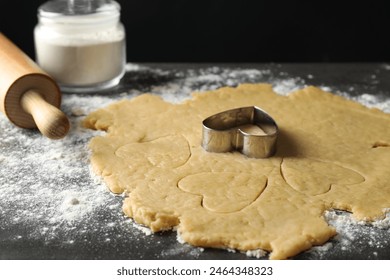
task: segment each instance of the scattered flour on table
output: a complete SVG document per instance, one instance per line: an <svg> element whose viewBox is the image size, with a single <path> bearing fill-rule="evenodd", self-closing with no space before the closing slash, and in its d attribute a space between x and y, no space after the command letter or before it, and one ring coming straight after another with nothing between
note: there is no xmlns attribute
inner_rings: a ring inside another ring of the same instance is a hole
<svg viewBox="0 0 390 280"><path fill-rule="evenodd" d="M357 96L359 97L352 98L356 101L370 108L376 108L388 113L390 113L390 98L383 95L374 95L366 93L362 93L364 94Z"/></svg>
<svg viewBox="0 0 390 280"><path fill-rule="evenodd" d="M384 237L389 235L390 231L390 214L387 209L384 209L385 217L382 219L371 223L362 221L358 221L353 218L352 214L344 211L334 210L326 211L324 215L326 221L337 230L337 235L330 241L321 246L316 246L309 250L316 256L322 259L328 252L336 247L342 251L351 252L360 248L365 248L366 252L367 258L371 257L375 258L378 253L374 250L387 248L390 244L390 240Z"/></svg>
<svg viewBox="0 0 390 280"><path fill-rule="evenodd" d="M104 133L85 129L80 125L80 121L91 112L123 98L131 98L145 92L150 92L160 95L167 101L177 103L189 98L191 92L212 90L224 86L236 86L241 83L256 83L261 82L272 83L276 92L283 95L303 87L308 83L305 79L312 81L315 77L309 73L306 77L291 77L279 71L234 68L230 69L215 67L185 70L169 70L153 69L134 64L127 64L128 88L113 94L88 95L64 94L62 107L71 120L71 129L69 135L62 140L54 141L45 138L35 131L25 130L15 127L1 114L0 119L0 242L20 240L43 240L47 243L73 244L81 239L88 243L91 234L96 235L99 242L113 243L116 238L127 238L135 241L148 239L152 233L149 229L136 224L124 216L121 210L123 197L110 194L104 184L90 171L88 142L93 137ZM388 245L385 241L374 238L377 229L388 230L390 226L389 213L384 220L376 222L369 226L356 223L350 215L330 210L325 216L328 222L337 229L339 235L333 240L347 250L352 242L363 234L369 234L369 244L380 247ZM390 98L383 95L371 95L367 93L351 95L342 91L340 94L357 101L367 106L377 108L390 113ZM195 258L200 257L203 249L180 243L161 252L160 258L188 255ZM329 242L310 251L315 255L324 255L336 245ZM244 252L246 256L260 258L268 254L262 250ZM1 232L10 230L15 233L6 240L2 240ZM337 90L327 85L321 85L324 90L332 91ZM350 92L356 92L356 88L350 88Z"/></svg>
<svg viewBox="0 0 390 280"><path fill-rule="evenodd" d="M136 223L135 224L134 222L133 227L139 230L145 234L145 236L148 236L153 234L153 231L149 228L145 226L140 225Z"/></svg>
<svg viewBox="0 0 390 280"><path fill-rule="evenodd" d="M249 250L245 252L246 256L256 258L261 258L265 257L268 253L266 251L259 249L255 250Z"/></svg>
<svg viewBox="0 0 390 280"><path fill-rule="evenodd" d="M151 88L151 92L159 94L165 99L171 102L181 102L183 97L188 98L190 93L194 91L207 91L216 89L225 86L234 87L242 83L273 82L275 92L285 95L293 91L303 88L305 85L305 80L298 77L292 78L275 78L270 70L244 69L227 69L216 67L197 70L188 70L187 73L181 74L183 73L177 74L179 78L183 77L183 79L170 82L161 86L154 86Z"/></svg>

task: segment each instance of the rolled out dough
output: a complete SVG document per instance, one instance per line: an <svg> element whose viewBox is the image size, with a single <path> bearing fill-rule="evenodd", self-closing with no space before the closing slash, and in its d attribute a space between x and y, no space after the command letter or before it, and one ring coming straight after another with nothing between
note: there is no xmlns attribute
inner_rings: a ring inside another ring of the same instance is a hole
<svg viewBox="0 0 390 280"><path fill-rule="evenodd" d="M263 249L271 252L270 259L283 259L293 256L315 245L322 244L337 233L324 221L323 214L326 209L340 209L352 212L355 218L369 221L383 217L385 208L390 208L390 115L375 109L371 109L314 87L308 87L286 96L276 95L269 84L244 84L234 88L223 88L213 91L194 94L192 99L180 104L169 104L156 95L146 94L130 100L124 100L92 113L83 121L86 127L107 131L106 135L93 138L90 144L92 152L91 162L96 173L102 176L112 192L128 194L123 207L125 214L156 232L176 227L183 240L195 246L224 248L243 250ZM250 159L238 152L224 153L208 153L201 148L202 120L213 114L242 106L259 106L273 116L280 128L276 156L266 159Z"/></svg>

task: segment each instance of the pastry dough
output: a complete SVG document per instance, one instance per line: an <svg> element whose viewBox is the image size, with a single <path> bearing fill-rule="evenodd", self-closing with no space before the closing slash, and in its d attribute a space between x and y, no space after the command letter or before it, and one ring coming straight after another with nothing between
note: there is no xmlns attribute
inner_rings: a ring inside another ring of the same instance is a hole
<svg viewBox="0 0 390 280"><path fill-rule="evenodd" d="M270 259L284 259L293 256L313 246L322 244L336 234L335 230L327 224L323 217L324 211L331 208L351 211L356 219L369 221L383 217L385 208L390 208L390 115L375 109L369 109L359 104L313 87L308 87L286 96L276 95L269 84L244 84L234 88L223 88L213 91L194 94L192 99L180 104L170 104L153 94L145 94L130 100L124 100L92 113L83 121L86 127L107 131L107 135L94 137L89 145L92 151L91 162L96 173L103 177L112 192L128 194L123 207L125 214L156 232L176 227L183 240L195 246L224 248L243 250L263 249L271 252ZM202 120L219 112L243 106L257 106L268 112L278 124L280 132L275 156L265 159L248 158L238 152L224 153L212 153L204 151L201 146Z"/></svg>

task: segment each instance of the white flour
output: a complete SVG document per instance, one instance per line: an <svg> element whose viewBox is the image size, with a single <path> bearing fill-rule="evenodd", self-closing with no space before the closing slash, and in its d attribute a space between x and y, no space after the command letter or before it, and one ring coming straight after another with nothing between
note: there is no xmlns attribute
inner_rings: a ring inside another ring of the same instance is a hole
<svg viewBox="0 0 390 280"><path fill-rule="evenodd" d="M101 181L90 172L88 142L94 136L103 133L85 129L79 124L83 117L89 113L122 98L131 98L144 92L152 92L171 102L180 102L190 97L190 92L209 90L228 85L233 86L246 82L265 82L272 83L279 94L286 94L292 90L303 87L316 76L310 75L303 77L292 77L274 70L230 69L216 67L185 71L153 69L128 63L124 82L130 85L131 89L111 95L63 95L63 109L70 118L72 127L69 135L62 140L54 141L44 138L35 131L25 130L12 126L2 114L0 118L0 249L3 244L18 244L22 242L43 241L44 245L71 248L75 246L86 248L91 255L100 253L93 246L104 244L118 250L118 258L120 252L125 251L122 246L140 243L144 246L138 249L140 259L147 248L161 248L161 252L152 256L155 258L201 258L207 251L174 241L169 246L163 245L167 236L152 233L146 229L135 224L123 215L121 210L123 197L111 195ZM338 230L339 234L333 241L312 249L308 254L309 258L326 258L335 248L347 252L353 248L352 244L366 243L373 248L387 246L390 239L384 240L382 234L388 234L390 222L389 214L384 220L369 226L357 223L346 213L330 211L325 216L328 222ZM390 98L383 95L373 95L363 92L357 95L355 87L348 92L339 93L371 107L377 107L390 113ZM265 257L265 252L260 250L245 252L248 257ZM330 86L322 85L326 90L337 91ZM13 232L7 236L6 232Z"/></svg>
<svg viewBox="0 0 390 280"><path fill-rule="evenodd" d="M124 40L118 41L77 46L69 45L71 46L62 45L48 41L39 41L37 44L37 59L40 66L61 84L82 86L100 83L109 81L121 75L123 71L124 61Z"/></svg>

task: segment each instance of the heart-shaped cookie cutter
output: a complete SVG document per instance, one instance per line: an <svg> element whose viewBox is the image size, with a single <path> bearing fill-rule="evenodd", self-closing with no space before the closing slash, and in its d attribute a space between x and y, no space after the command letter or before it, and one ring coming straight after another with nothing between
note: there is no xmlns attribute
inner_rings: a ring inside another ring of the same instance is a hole
<svg viewBox="0 0 390 280"><path fill-rule="evenodd" d="M276 123L270 115L261 109L255 106L242 107L229 110L218 113L207 118L203 122L202 146L206 151L211 152L222 153L237 150L248 157L255 158L266 158L272 156L276 150L276 144L278 133L278 127Z"/></svg>

